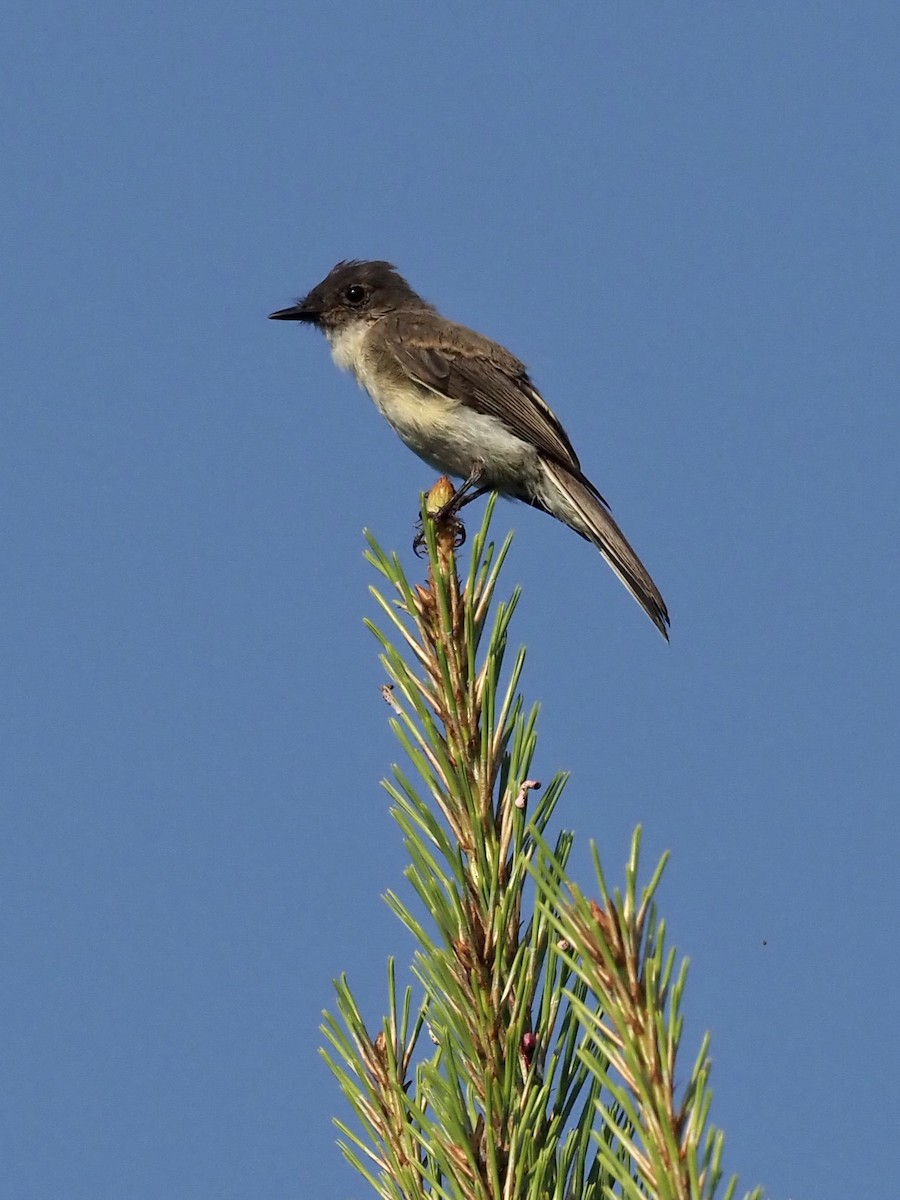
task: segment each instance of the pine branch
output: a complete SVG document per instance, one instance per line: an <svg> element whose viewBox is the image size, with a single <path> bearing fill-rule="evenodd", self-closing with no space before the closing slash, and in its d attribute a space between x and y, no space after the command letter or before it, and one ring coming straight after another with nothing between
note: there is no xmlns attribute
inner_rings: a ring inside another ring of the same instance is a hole
<svg viewBox="0 0 900 1200"><path fill-rule="evenodd" d="M495 590L510 538L498 549L487 539L494 498L472 543L469 573L459 580L456 553L464 535L458 519L434 520L453 488L441 480L422 508L422 537L429 565L426 584L411 585L398 561L369 537L368 559L390 587L386 596L373 588L386 630L368 622L380 645L392 726L413 768L412 778L397 765L386 786L409 858L406 874L415 901L388 892L389 905L416 940L411 984L399 994L393 961L388 965L388 1011L376 1033L369 1031L345 978L337 983L337 1014L325 1017L326 1056L356 1117L356 1127L340 1123L343 1152L384 1200L598 1200L602 1197L712 1198L721 1178L722 1135L709 1126L707 1041L680 1096L675 1083L686 967L666 945L653 900L665 862L638 893L638 829L627 868L624 894L609 895L596 854L598 900L585 897L565 875L572 837L562 832L551 846L546 832L566 779L558 774L544 790L531 776L538 710L527 709L518 689L525 656L520 649L506 668L509 626L519 595L497 601Z"/></svg>

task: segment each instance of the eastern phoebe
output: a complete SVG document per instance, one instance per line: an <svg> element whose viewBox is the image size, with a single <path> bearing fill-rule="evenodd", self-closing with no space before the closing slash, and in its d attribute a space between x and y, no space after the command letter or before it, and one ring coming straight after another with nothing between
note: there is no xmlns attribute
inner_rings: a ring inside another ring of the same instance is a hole
<svg viewBox="0 0 900 1200"><path fill-rule="evenodd" d="M565 430L533 384L523 363L500 345L466 327L447 320L415 292L387 261L354 261L339 262L326 278L293 306L270 314L272 319L301 321L318 327L328 338L336 365L350 370L406 445L436 470L464 480L454 498L456 507L491 489L552 514L594 545L666 639L669 618L663 597L609 512L607 503L584 474Z"/></svg>

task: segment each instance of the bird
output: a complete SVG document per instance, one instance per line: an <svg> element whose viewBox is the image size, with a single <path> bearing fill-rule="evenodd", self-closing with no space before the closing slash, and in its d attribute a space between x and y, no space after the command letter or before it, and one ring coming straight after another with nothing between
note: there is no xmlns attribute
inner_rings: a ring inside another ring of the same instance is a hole
<svg viewBox="0 0 900 1200"><path fill-rule="evenodd" d="M301 322L319 329L327 338L335 364L351 372L404 443L436 471L463 480L450 505L457 508L491 489L549 514L591 542L667 641L671 622L662 594L614 519L606 500L585 474L566 431L533 382L524 363L499 343L443 316L410 285L391 263L380 260L342 260L305 296L292 305L269 314L270 319Z"/></svg>

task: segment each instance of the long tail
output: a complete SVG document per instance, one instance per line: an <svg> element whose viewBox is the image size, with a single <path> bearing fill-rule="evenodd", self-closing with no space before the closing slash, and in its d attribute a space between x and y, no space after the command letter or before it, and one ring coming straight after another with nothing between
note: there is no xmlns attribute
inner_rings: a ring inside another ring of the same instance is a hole
<svg viewBox="0 0 900 1200"><path fill-rule="evenodd" d="M532 503L568 525L596 546L607 563L663 635L668 640L669 615L661 593L610 513L605 501L588 480L576 477L560 465L544 459L543 464L546 485Z"/></svg>

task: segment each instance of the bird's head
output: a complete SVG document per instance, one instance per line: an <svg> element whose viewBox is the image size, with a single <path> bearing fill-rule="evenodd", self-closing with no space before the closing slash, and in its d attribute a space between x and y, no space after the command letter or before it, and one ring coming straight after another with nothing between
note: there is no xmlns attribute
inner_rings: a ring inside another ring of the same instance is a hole
<svg viewBox="0 0 900 1200"><path fill-rule="evenodd" d="M299 321L316 326L326 333L331 333L358 321L372 322L391 312L403 309L432 307L416 294L391 263L382 261L348 260L339 262L320 283L294 305L270 314L270 319Z"/></svg>

